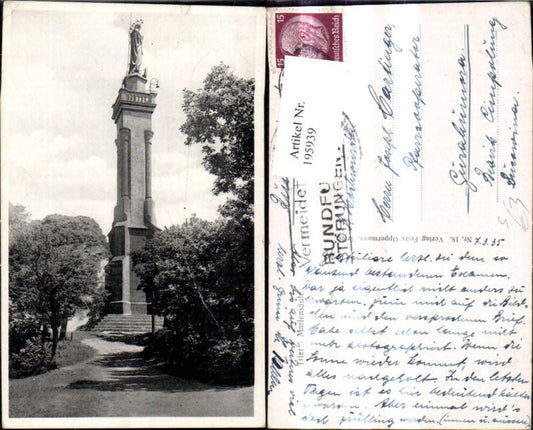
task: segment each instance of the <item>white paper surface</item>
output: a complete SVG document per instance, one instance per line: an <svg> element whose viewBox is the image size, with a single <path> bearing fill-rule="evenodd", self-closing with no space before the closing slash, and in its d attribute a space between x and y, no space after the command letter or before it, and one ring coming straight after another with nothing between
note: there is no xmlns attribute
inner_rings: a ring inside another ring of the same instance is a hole
<svg viewBox="0 0 533 430"><path fill-rule="evenodd" d="M284 78L285 91L280 106L280 111L277 135L276 155L274 159L274 174L278 176L295 177L304 177L311 180L321 177L327 179L334 166L335 160L335 152L331 150L332 142L340 140L341 134L338 123L341 112L341 107L338 102L338 95L342 89L341 84L344 80L344 67L343 63L320 61L297 57L287 57Z"/></svg>
<svg viewBox="0 0 533 430"><path fill-rule="evenodd" d="M269 18L273 174L270 191L270 272L269 379L269 425L273 427L338 428L531 428L531 68L528 6L520 3L407 5L273 10ZM342 12L344 63L321 60L284 59L286 76L301 76L331 67L332 73L342 64L347 74L339 85L336 111L323 112L326 123L335 115L342 135L327 142L336 159L333 166L322 162L321 178L311 179L295 168L278 177L276 166L283 154L281 126L290 119L277 103L307 97L326 106L330 98L320 99L327 91L304 92L296 85L291 89L276 66L276 13L326 14Z"/></svg>

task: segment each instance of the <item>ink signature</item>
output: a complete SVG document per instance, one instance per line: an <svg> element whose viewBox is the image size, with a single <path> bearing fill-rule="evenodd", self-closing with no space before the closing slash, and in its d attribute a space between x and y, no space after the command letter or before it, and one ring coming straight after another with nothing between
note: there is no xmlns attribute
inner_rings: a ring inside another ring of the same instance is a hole
<svg viewBox="0 0 533 430"><path fill-rule="evenodd" d="M527 231L529 228L530 220L530 216L531 212L527 208L523 202L518 198L509 197L507 200L503 200L502 204L510 218L524 231ZM508 218L504 216L499 216L498 219L499 223L509 228Z"/></svg>

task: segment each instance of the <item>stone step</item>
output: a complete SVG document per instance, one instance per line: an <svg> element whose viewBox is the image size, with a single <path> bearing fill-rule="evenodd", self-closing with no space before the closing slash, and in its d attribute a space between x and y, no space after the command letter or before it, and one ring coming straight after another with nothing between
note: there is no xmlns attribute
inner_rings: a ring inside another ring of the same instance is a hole
<svg viewBox="0 0 533 430"><path fill-rule="evenodd" d="M124 331L131 332L133 331L138 332L150 332L151 330L151 326L135 327L115 326L111 325L107 325L105 326L101 326L95 327L95 331ZM157 326L156 326L156 330L162 328Z"/></svg>
<svg viewBox="0 0 533 430"><path fill-rule="evenodd" d="M111 323L115 323L134 324L140 324L151 323L151 319L149 320L141 321L137 321L119 320L101 320L103 321ZM158 321L157 319L156 321Z"/></svg>
<svg viewBox="0 0 533 430"><path fill-rule="evenodd" d="M145 327L151 327L151 322L150 324L146 324L132 325L123 324L103 323L105 324L100 324L96 327L99 328L133 328L137 328L141 329ZM156 323L156 327L162 326L162 323L161 325Z"/></svg>
<svg viewBox="0 0 533 430"><path fill-rule="evenodd" d="M98 326L94 328L98 330L111 329L121 329L138 330L143 331L141 330L147 329L149 332L151 329L151 324L142 325L134 326L121 325L113 324L104 324L102 325L98 325ZM162 328L162 325L160 325L156 324L156 329Z"/></svg>
<svg viewBox="0 0 533 430"><path fill-rule="evenodd" d="M131 315L109 314L104 317L93 329L92 331L103 331L119 333L141 333L150 332L152 329L152 315ZM155 328L158 329L163 328L163 317L155 317Z"/></svg>
<svg viewBox="0 0 533 430"><path fill-rule="evenodd" d="M117 323L121 324L145 324L152 323L152 321L150 318L149 320L145 320L141 321L141 320L136 321L120 320L107 320L105 321L113 324Z"/></svg>
<svg viewBox="0 0 533 430"><path fill-rule="evenodd" d="M128 315L113 314L109 314L104 317L105 319L111 320L115 319L120 320L147 320L152 319L152 315L134 315L136 314ZM158 318L162 318L160 317L155 317Z"/></svg>
<svg viewBox="0 0 533 430"><path fill-rule="evenodd" d="M102 332L125 333L148 333L152 330L151 326L139 327L125 327L109 326L95 327L92 331L98 332ZM161 327L155 326L156 330L163 328Z"/></svg>
<svg viewBox="0 0 533 430"><path fill-rule="evenodd" d="M105 316L104 318L108 321L118 321L137 322L142 322L151 321L151 315L147 318L129 318L128 316L120 317L109 317ZM162 318L156 318L156 320Z"/></svg>

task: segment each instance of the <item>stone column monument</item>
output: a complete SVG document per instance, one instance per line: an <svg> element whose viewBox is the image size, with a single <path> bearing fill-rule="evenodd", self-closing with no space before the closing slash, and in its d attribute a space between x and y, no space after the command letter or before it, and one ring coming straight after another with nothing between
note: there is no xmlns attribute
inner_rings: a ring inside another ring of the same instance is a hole
<svg viewBox="0 0 533 430"><path fill-rule="evenodd" d="M108 235L112 257L106 268L106 288L109 293L106 314L147 314L149 310L149 302L144 292L138 289L139 281L132 269L131 253L143 247L147 239L153 236L156 231L151 186L152 115L156 106L156 93L154 88L147 89L147 80L146 73L142 68L142 39L141 30L142 20L137 20L130 28L130 49L128 70L113 106L112 118L117 126L117 197L112 228Z"/></svg>

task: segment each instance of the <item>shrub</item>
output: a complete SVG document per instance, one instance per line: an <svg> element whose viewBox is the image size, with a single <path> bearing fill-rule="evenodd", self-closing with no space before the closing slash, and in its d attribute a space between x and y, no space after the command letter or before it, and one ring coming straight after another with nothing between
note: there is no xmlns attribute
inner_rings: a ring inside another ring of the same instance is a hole
<svg viewBox="0 0 533 430"><path fill-rule="evenodd" d="M14 306L10 302L9 325L9 349L10 353L16 353L26 346L26 340L38 337L41 331L41 325L36 317L21 310Z"/></svg>
<svg viewBox="0 0 533 430"><path fill-rule="evenodd" d="M141 287L152 297L155 313L165 317L166 330L155 336L150 349L155 355L181 374L217 382L232 381L251 381L253 373L254 285L253 272L253 237L248 228L227 220L209 222L193 217L182 225L172 227L156 234L139 253L134 254L134 268L141 281Z"/></svg>
<svg viewBox="0 0 533 430"><path fill-rule="evenodd" d="M206 338L198 335L188 334L182 337L178 332L167 329L157 331L145 351L147 355L152 356L164 362L170 371L181 376L192 377L199 380L227 384L253 384L253 354L251 343L241 338L230 339L226 338Z"/></svg>
<svg viewBox="0 0 533 430"><path fill-rule="evenodd" d="M250 343L241 338L235 339L224 339L214 342L212 346L206 351L206 355L204 356L206 377L214 380L220 383L239 383L248 384L253 382L253 352L250 347Z"/></svg>
<svg viewBox="0 0 533 430"><path fill-rule="evenodd" d="M166 358L174 356L172 352L173 339L173 335L171 331L167 329L163 328L155 332L154 336L152 337L144 351L148 355L150 355L162 360L166 361Z"/></svg>
<svg viewBox="0 0 533 430"><path fill-rule="evenodd" d="M41 373L53 367L51 355L51 349L48 343L44 343L41 334L41 325L36 317L24 311L10 303L9 324L9 373L10 377L21 377Z"/></svg>
<svg viewBox="0 0 533 430"><path fill-rule="evenodd" d="M45 372L55 366L52 360L51 347L50 342L43 343L39 337L33 337L25 341L24 347L17 352L10 353L9 362L9 373L10 377L19 377L33 375Z"/></svg>

